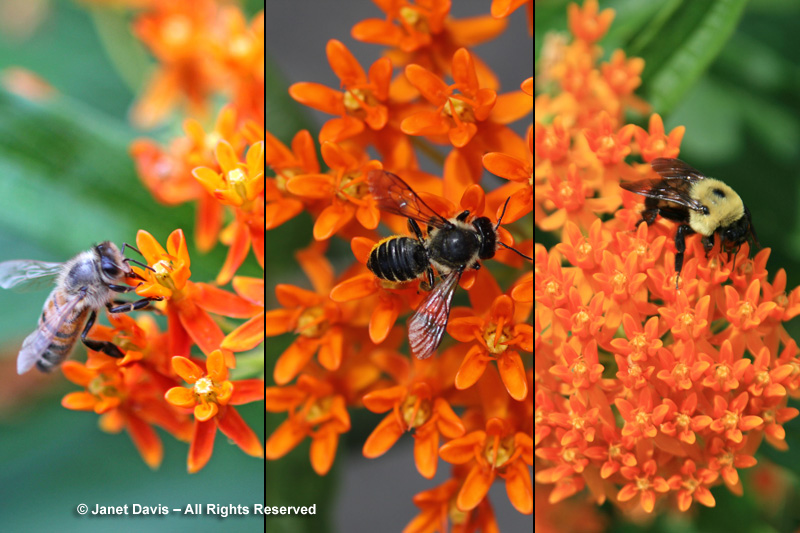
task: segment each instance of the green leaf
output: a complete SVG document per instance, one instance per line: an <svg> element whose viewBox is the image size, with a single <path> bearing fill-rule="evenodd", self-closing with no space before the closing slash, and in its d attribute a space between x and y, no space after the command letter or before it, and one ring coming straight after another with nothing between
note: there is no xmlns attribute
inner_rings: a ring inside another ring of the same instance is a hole
<svg viewBox="0 0 800 533"><path fill-rule="evenodd" d="M642 86L639 93L652 104L654 111L663 114L668 114L682 99L716 57L734 31L748 0L719 0L699 2L688 0L674 0L664 4L656 16L632 41L626 49L629 55L645 58L646 66L642 76Z"/></svg>

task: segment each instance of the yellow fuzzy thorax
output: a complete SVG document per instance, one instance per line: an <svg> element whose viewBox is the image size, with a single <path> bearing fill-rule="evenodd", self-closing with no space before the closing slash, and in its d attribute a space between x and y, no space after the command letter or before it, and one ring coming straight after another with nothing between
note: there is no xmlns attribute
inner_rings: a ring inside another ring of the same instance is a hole
<svg viewBox="0 0 800 533"><path fill-rule="evenodd" d="M690 210L690 217L689 224L694 231L705 236L709 236L719 229L730 225L744 216L744 205L738 194L726 184L716 179L708 178L694 184L690 193L691 197L704 205L709 210L708 214L698 211Z"/></svg>

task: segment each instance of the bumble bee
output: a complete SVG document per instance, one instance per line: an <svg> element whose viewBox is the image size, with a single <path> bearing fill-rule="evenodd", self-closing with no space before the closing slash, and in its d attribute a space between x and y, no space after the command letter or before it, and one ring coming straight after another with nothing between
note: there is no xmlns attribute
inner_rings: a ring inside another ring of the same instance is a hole
<svg viewBox="0 0 800 533"><path fill-rule="evenodd" d="M33 289L56 280L55 287L45 301L37 329L24 340L16 362L19 375L27 372L35 365L40 371L49 372L63 362L71 352L79 335L81 340L88 348L119 358L125 355L111 342L88 339L87 335L96 320L97 310L107 307L110 313L120 313L143 308L157 298L147 298L132 302L123 303L112 299L114 294L132 291L135 287L124 285L126 278L142 279L127 265L129 261L115 244L105 241L81 253L65 263L53 263L29 260L13 260L0 263L0 288Z"/></svg>
<svg viewBox="0 0 800 533"><path fill-rule="evenodd" d="M675 257L676 289L683 263L685 248L685 237L693 233L699 233L707 255L714 246L716 233L720 238L720 246L728 255L737 253L741 245L748 240L759 246L752 222L750 212L736 192L722 181L707 177L681 160L668 158L656 158L651 163L652 167L662 178L623 183L621 187L631 192L645 196L645 209L638 224L645 222L651 226L659 214L663 217L680 223L675 236L675 245L677 252Z"/></svg>
<svg viewBox="0 0 800 533"><path fill-rule="evenodd" d="M449 317L451 300L463 272L468 268L480 269L480 260L493 258L498 246L507 248L527 259L533 259L497 240L497 232L506 207L494 226L488 217L478 217L468 223L469 210L446 220L430 207L396 174L374 169L368 176L369 189L380 209L389 213L407 217L409 226L417 238L396 235L381 240L372 247L366 266L379 278L393 282L406 282L425 275L427 283L424 287L431 291L420 304L408 324L408 336L411 352L419 359L426 359L432 355L440 343ZM435 288L433 267L443 278ZM427 237L422 234L418 221L427 225Z"/></svg>

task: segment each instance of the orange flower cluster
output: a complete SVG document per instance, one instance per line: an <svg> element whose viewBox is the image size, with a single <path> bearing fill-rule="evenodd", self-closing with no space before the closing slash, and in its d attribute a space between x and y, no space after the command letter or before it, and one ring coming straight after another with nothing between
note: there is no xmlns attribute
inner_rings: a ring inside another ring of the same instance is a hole
<svg viewBox="0 0 800 533"><path fill-rule="evenodd" d="M660 217L654 225L639 224L641 198L619 188L619 181L657 177L647 163L658 157L677 157L684 127L666 133L660 116L651 115L648 131L623 121L624 109L643 104L632 95L645 64L616 50L608 63L597 64L601 51L596 44L612 23L612 10L599 11L596 0L587 0L582 8L571 4L568 12L572 43L549 35L542 53L541 95L536 97L535 154L535 220L541 231L560 232L560 243L549 250L537 243L535 251L535 396L536 492L539 526L556 530L564 514L577 512L569 498L586 488L597 505L609 500L626 511L652 513L658 504L687 511L694 501L706 506L716 505L710 488L724 483L735 495L743 492L738 470L756 465L755 453L763 438L778 449L787 449L783 425L799 413L787 405L787 398L800 396L800 360L796 343L782 325L800 312L800 287L786 293L786 275L782 269L769 282L766 267L769 249L760 250L751 261L746 244L733 258L714 250L707 256L698 235L689 237L678 291L676 285L674 240L675 224ZM634 154L642 157L644 164L629 161Z"/></svg>
<svg viewBox="0 0 800 533"><path fill-rule="evenodd" d="M396 234L406 234L407 219L380 211L366 181L370 172L384 170L399 175L440 217L451 218L468 209L468 223L482 215L501 221L505 225L530 216L533 209L533 126L524 140L505 124L528 116L533 106L532 80L522 64L518 82L524 90L498 94L496 76L468 47L499 35L506 26L504 18L525 3L531 16L533 2L493 2L491 15L455 21L448 0L375 2L385 13L385 18L360 21L351 28L354 39L387 46L383 58L363 67L340 40L329 40L326 49L329 64L341 83L335 89L311 82L294 83L288 91L295 100L334 116L321 127L318 138L325 171L316 156L314 137L307 131L297 132L289 147L266 132L266 162L276 175L266 181L266 227L272 230L305 211L314 218L313 242L295 255L313 290L278 283L274 292L280 308L266 311L267 336L294 334L294 341L275 361L273 377L277 386L266 389L266 410L287 413L287 418L266 441L266 458L279 460L307 437L311 439L310 464L322 476L332 468L340 435L351 430L349 408L362 408L386 415L364 444L363 455L373 459L387 452L406 433L413 433L415 462L420 475L431 480L436 474L440 457L453 467L450 481L414 497L421 513L408 524L406 532L456 531L497 528L487 493L494 480L503 479L511 502L523 514L533 513L532 371L533 327L529 322L533 305L532 272L513 274L504 290L488 266L463 273L460 285L469 292L471 307L454 307L446 330L456 343L446 339L438 354L422 361L402 354L407 333L402 317L418 307L430 289L417 280L399 284L382 281L366 268L368 257L382 236L376 230L381 220ZM347 238L356 261L337 275L326 255L330 238ZM444 164L442 179L419 170L418 151ZM520 271L530 264L506 248L498 248L495 259ZM524 240L515 246L523 253L532 254L531 222L514 226ZM506 180L503 186L487 193L480 182L485 169ZM510 247L515 242L510 231L500 227L497 239Z"/></svg>
<svg viewBox="0 0 800 533"><path fill-rule="evenodd" d="M101 428L112 432L127 429L146 463L156 469L162 460L162 444L152 425L160 426L177 439L191 442L188 458L188 472L199 472L211 458L217 428L247 454L263 458L263 444L233 406L263 400L265 388L263 378L230 380L229 369L236 369L238 353L252 351L259 361L256 376L263 367L263 355L255 351L264 339L264 279L235 276L251 248L260 266L264 264L263 12L248 25L237 8L209 1L154 2L136 15L133 29L159 60L160 69L133 116L145 122L161 118L181 94L189 100L192 112L201 113L212 90L231 88L228 103L220 110L213 130L206 131L196 117L184 121L185 138L176 139L166 151L149 140L136 141L131 149L142 179L157 201L172 205L194 200L199 204L196 237L200 250L210 249L218 238L229 250L214 285L191 280L191 261L183 230L172 231L164 247L144 229L139 231L135 243L144 260L129 262L137 279L129 279L138 296L152 300L151 306L166 317L167 329L162 332L152 316L109 315L113 327L95 326L89 336L114 343L125 355L120 360L90 350L87 364L67 360L62 367L66 377L86 390L68 394L61 403L69 409L92 410L101 415ZM220 317L244 320L238 327ZM222 229L227 208L232 222ZM219 287L232 281L233 292Z"/></svg>

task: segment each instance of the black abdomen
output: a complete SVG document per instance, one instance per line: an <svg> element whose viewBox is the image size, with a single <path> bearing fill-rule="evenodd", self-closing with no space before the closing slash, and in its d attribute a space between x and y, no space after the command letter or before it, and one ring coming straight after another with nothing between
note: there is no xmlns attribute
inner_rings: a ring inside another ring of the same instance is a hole
<svg viewBox="0 0 800 533"><path fill-rule="evenodd" d="M426 251L420 242L412 238L399 236L385 239L375 245L371 251L366 265L377 277L390 281L400 282L413 280L425 271L429 264Z"/></svg>

